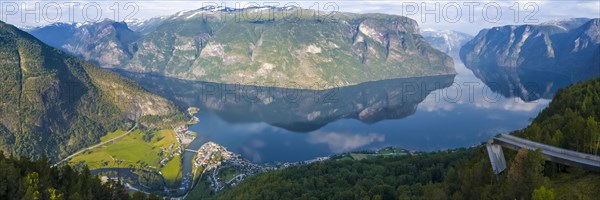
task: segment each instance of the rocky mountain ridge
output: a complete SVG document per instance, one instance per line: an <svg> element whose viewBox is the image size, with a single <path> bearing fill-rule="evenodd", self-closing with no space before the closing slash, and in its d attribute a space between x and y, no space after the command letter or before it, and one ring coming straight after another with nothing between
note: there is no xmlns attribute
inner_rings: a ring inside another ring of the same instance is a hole
<svg viewBox="0 0 600 200"><path fill-rule="evenodd" d="M546 23L538 25L518 25L498 27L483 30L471 41L462 47L460 54L461 59L467 67L475 71L483 69L504 68L517 70L522 69L539 71L565 75L573 80L583 80L600 75L600 38L600 19L576 19Z"/></svg>
<svg viewBox="0 0 600 200"><path fill-rule="evenodd" d="M265 86L275 81L282 87L312 89L316 83L340 86L353 85L364 82L388 79L455 74L452 58L431 47L421 35L416 21L402 16L377 14L329 13L293 7L267 7L240 9L212 8L208 7L190 11L183 11L167 17L154 18L145 22L136 22L134 28L143 32L133 34L131 29L121 29L113 28L105 33L103 29L98 29L104 34L80 34L75 41L82 44L75 45L68 42L62 45L64 50L105 67L121 68L130 71L156 74L188 80L197 80L224 83L238 83ZM96 48L66 48L79 46ZM132 36L123 39L122 35Z"/></svg>
<svg viewBox="0 0 600 200"><path fill-rule="evenodd" d="M464 33L456 31L450 30L422 29L421 33L431 46L451 56L455 59L460 59L459 56L460 48L465 44L474 38L474 36Z"/></svg>
<svg viewBox="0 0 600 200"><path fill-rule="evenodd" d="M460 56L466 67L472 70L476 76L482 80L494 90L508 97L517 96L527 101L543 98L551 98L557 90L576 82L600 76L600 18L593 19L577 18L549 22L538 25L518 25L497 27L483 30L471 41L461 48Z"/></svg>

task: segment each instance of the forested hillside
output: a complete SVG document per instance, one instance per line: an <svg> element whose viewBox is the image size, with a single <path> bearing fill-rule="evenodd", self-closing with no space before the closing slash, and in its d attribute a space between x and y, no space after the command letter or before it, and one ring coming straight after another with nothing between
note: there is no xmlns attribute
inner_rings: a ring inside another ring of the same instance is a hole
<svg viewBox="0 0 600 200"><path fill-rule="evenodd" d="M425 191L434 187L431 183L443 181L444 172L450 168L457 165L461 159L474 155L474 150L462 150L449 152L432 153L415 156L405 156L385 158L376 158L359 161L341 160L288 168L284 170L271 172L247 179L238 186L234 187L231 191L227 191L220 194L219 199L293 199L297 198L304 199L355 199L365 197L384 199L397 199L402 196L423 196ZM199 190L191 193L191 198L211 197Z"/></svg>
<svg viewBox="0 0 600 200"><path fill-rule="evenodd" d="M11 25L0 22L0 92L4 95L0 96L0 149L9 154L38 158L45 154L52 159L61 158L82 148L98 142L100 137L110 132L120 129L130 129L138 118L149 119L160 116L163 121L154 120L141 122L149 127L167 123L171 125L184 122L182 113L177 110L174 105L165 99L145 91L134 82L102 70L93 65L78 59L46 45L33 37Z"/></svg>
<svg viewBox="0 0 600 200"><path fill-rule="evenodd" d="M87 168L82 171L78 171L74 170L68 166L58 167L50 167L48 160L44 158L36 161L31 161L25 158L6 158L0 153L0 183L0 199L12 200L13 199L48 199L52 200L73 199L101 200L110 199L159 199L156 195L147 196L141 193L128 194L123 186L119 183L109 180L103 184L100 178L90 175Z"/></svg>
<svg viewBox="0 0 600 200"><path fill-rule="evenodd" d="M531 126L521 131L514 132L514 134L522 137L552 145L587 153L598 155L600 146L600 79L586 82L585 84L577 84L558 92L548 108L544 110L536 117Z"/></svg>
<svg viewBox="0 0 600 200"><path fill-rule="evenodd" d="M455 170L448 171L444 184L447 195L461 199L552 199L551 195L558 199L596 199L600 194L600 175L591 173L578 169L544 161L540 153L523 150L516 153L508 150L504 151L508 160L509 169L502 174L498 180L493 177L487 156L481 147L481 153L458 166ZM600 78L573 85L558 91L549 106L540 113L527 128L513 133L518 136L536 141L569 149L597 155L600 138L598 118L600 114Z"/></svg>
<svg viewBox="0 0 600 200"><path fill-rule="evenodd" d="M600 194L600 175L578 169L544 161L540 152L523 150L518 151L504 150L507 158L508 169L497 177L493 174L485 148L482 146L469 149L392 158L375 158L356 161L331 161L296 167L267 173L250 178L233 188L214 194L203 192L200 186L192 195L221 199L596 199ZM559 91L549 107L537 116L530 126L513 134L534 140L589 153L597 152L600 135L597 118L600 112L600 78L575 85Z"/></svg>

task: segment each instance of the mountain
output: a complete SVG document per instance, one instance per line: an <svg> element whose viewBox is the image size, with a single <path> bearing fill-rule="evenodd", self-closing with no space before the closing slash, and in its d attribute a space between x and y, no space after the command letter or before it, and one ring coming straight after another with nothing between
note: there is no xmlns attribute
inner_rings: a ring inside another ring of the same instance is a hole
<svg viewBox="0 0 600 200"><path fill-rule="evenodd" d="M527 101L535 100L541 98L551 98L557 90L578 81L600 76L600 36L599 19L575 18L577 19L558 20L535 25L505 26L482 30L474 39L463 46L460 53L461 59L469 69L473 71L475 75L486 83L494 91L498 92L507 97L515 96Z"/></svg>
<svg viewBox="0 0 600 200"><path fill-rule="evenodd" d="M560 19L548 21L541 24L541 25L552 26L558 27L564 30L570 30L578 27L592 19L586 18L568 18L566 19Z"/></svg>
<svg viewBox="0 0 600 200"><path fill-rule="evenodd" d="M459 57L460 48L465 44L474 38L473 36L465 33L449 30L422 29L421 34L433 48L437 49L451 56L456 59L460 58Z"/></svg>
<svg viewBox="0 0 600 200"><path fill-rule="evenodd" d="M124 64L123 62L132 58L135 49L129 45L140 38L140 34L129 29L126 23L120 22L116 22L109 20L105 20L97 23L71 24L59 23L41 27L30 30L29 33L53 47L58 48L73 55L84 59L90 61L103 67L109 67L120 66Z"/></svg>
<svg viewBox="0 0 600 200"><path fill-rule="evenodd" d="M583 80L600 76L600 38L600 19L586 19L582 18L548 22L538 25L518 25L497 27L481 30L476 37L461 48L460 55L461 59L469 69L473 70L476 76L485 80L488 76L503 70L516 72L529 71L533 73L550 73L563 76L572 81Z"/></svg>
<svg viewBox="0 0 600 200"><path fill-rule="evenodd" d="M141 34L145 34L150 32L154 30L157 26L161 25L163 21L168 17L157 17L146 20L134 19L132 19L124 21L128 26L130 30L137 32Z"/></svg>
<svg viewBox="0 0 600 200"><path fill-rule="evenodd" d="M225 83L240 83L265 86L277 81L283 87L308 89L314 87L316 83L343 86L378 80L410 77L455 74L452 59L443 53L431 47L421 35L416 21L408 18L394 15L337 13L325 17L327 13L293 7L277 8L269 7L238 9L206 7L196 10L180 12L168 17L156 18L143 22L131 21L134 29L143 31L141 38L127 45L111 45L104 43L95 43L89 46L114 47L116 48L86 49L93 54L87 58L83 53L62 47L68 52L94 61L105 67L115 67L134 72L153 73L175 78ZM84 46L88 46L86 39L75 39ZM114 40L107 40L117 44L121 44Z"/></svg>
<svg viewBox="0 0 600 200"><path fill-rule="evenodd" d="M0 89L2 94L0 108L0 149L7 153L35 158L44 155L54 158L62 157L77 150L98 142L101 136L118 129L129 129L136 119L141 126L151 127L169 123L177 123L182 114L169 101L145 91L134 82L102 69L46 45L32 36L11 25L0 22L0 68L2 68ZM164 121L156 120L157 116Z"/></svg>
<svg viewBox="0 0 600 200"><path fill-rule="evenodd" d="M276 82L290 88L311 88L317 83L332 83L338 86L354 85L363 82L395 78L447 74L454 73L452 59L430 47L419 33L417 23L413 20L400 16L373 14L364 15L345 13L334 14L331 21L319 21L307 15L316 11L297 9L274 9L272 19L259 14L266 8L252 8L245 10L221 12L218 15L204 9L179 13L166 20L152 32L144 36L137 44L138 50L131 61L123 68L130 71L149 72L189 80L198 80L223 83L239 83L265 86L270 82ZM305 13L299 18L292 18L291 14L298 12ZM239 18L242 12L249 16Z"/></svg>
<svg viewBox="0 0 600 200"><path fill-rule="evenodd" d="M29 29L20 29L26 31L40 40L44 42L48 45L59 49L70 40L71 37L73 37L79 26L79 24L73 23L56 23L48 25Z"/></svg>

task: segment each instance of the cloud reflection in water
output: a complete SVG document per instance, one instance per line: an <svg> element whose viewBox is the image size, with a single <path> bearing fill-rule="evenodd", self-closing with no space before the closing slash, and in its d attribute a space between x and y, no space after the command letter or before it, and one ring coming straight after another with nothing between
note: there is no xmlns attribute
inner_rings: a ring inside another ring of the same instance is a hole
<svg viewBox="0 0 600 200"><path fill-rule="evenodd" d="M327 144L331 151L335 153L348 152L375 142L384 142L385 138L385 135L375 133L361 134L330 132L316 131L309 134L307 141L312 144Z"/></svg>

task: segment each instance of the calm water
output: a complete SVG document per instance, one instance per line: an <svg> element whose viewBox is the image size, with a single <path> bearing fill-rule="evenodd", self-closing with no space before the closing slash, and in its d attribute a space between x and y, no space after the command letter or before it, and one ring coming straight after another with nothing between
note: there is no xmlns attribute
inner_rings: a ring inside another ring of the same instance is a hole
<svg viewBox="0 0 600 200"><path fill-rule="evenodd" d="M237 109L243 112L227 113L228 105L218 109L202 106L204 112L199 113L200 123L190 128L200 134L198 145L208 141L213 141L226 147L231 151L236 152L255 162L300 161L344 152L368 149L376 149L388 146L396 146L419 151L431 151L476 145L499 133L505 133L526 127L534 116L547 106L549 100L538 100L531 102L524 102L518 97L505 97L494 92L462 66L450 87L444 87L444 78L429 80L405 80L387 85L384 83L368 85L385 97L369 99L365 101L352 101L375 105L375 119L362 121L351 115L362 110L348 109L345 103L346 94L357 94L345 87L339 91L337 107L326 109L347 109L348 115L335 115L325 123L320 120L314 120L314 124L300 120L287 120L291 124L271 123L271 118L265 117L263 112L252 109ZM322 108L301 104L293 108L284 108L280 110L267 110L278 115L308 116L315 111L325 113ZM423 86L423 82L440 82L438 89L428 94L424 93L436 86ZM422 102L420 98L406 101L405 96L423 96ZM407 102L398 107L389 101ZM411 95L415 84L420 94ZM391 89L381 91L382 84ZM295 109L308 109L301 114ZM393 96L394 92L407 94ZM394 91L394 89L404 89L407 91ZM249 107L255 106L260 103L252 103ZM294 127L297 123L301 128ZM302 131L302 127L309 129Z"/></svg>
<svg viewBox="0 0 600 200"><path fill-rule="evenodd" d="M374 82L322 91L285 89L273 87L251 87L239 85L228 85L179 80L147 75L124 73L142 84L145 88L171 99L181 106L196 106L201 108L199 123L189 128L200 135L189 148L197 148L207 141L216 142L254 162L263 163L301 161L343 152L396 146L419 151L432 151L476 145L499 133L504 133L523 128L550 102L538 97L551 98L556 86L548 87L549 82L538 82L539 94L524 90L524 86L513 78L505 82L497 78L492 82L483 82L461 64L457 64L457 76L400 79ZM192 153L184 156L184 162L191 162ZM520 92L506 92L507 88Z"/></svg>

